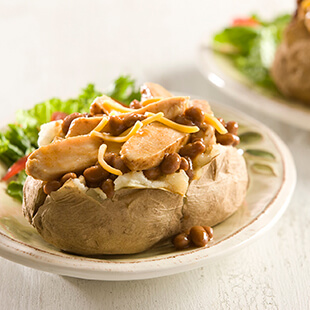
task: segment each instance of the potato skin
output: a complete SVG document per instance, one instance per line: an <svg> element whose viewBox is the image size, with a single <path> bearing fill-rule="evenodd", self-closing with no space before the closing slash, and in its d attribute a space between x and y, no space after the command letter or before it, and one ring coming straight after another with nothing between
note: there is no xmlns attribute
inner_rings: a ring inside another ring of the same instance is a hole
<svg viewBox="0 0 310 310"><path fill-rule="evenodd" d="M95 199L82 191L77 187L71 186L69 181L60 190L53 192L47 198L43 205L39 208L32 221L34 226L46 241L65 251L83 255L116 254L128 254L141 252L149 248L162 239L172 236L180 231L182 214L183 196L159 189L122 189L116 192L112 199Z"/></svg>
<svg viewBox="0 0 310 310"><path fill-rule="evenodd" d="M88 195L86 191L74 185L72 180L46 198L40 194L44 183L28 176L24 189L24 202L23 209L26 216L46 241L65 251L82 255L117 254L130 254L145 251L159 241L170 237L182 231L195 225L202 225L213 226L224 220L237 210L245 198L248 180L245 162L242 156L231 146L221 146L221 153L208 164L202 168L202 177L190 184L185 198L178 194L159 189L119 189L111 200Z"/></svg>
<svg viewBox="0 0 310 310"><path fill-rule="evenodd" d="M310 34L302 20L293 20L286 29L283 41L278 47L271 70L271 75L279 91L288 97L297 99L305 103L310 104L310 59L309 55L310 45Z"/></svg>
<svg viewBox="0 0 310 310"><path fill-rule="evenodd" d="M203 167L201 172L202 174L198 180L193 180L189 186L186 196L183 209L184 219L183 217L182 229L188 229L196 225L209 226L213 226L223 221L235 212L241 205L245 199L248 181L247 169L244 158L238 153L237 149L231 146L221 146L221 153L208 164Z"/></svg>

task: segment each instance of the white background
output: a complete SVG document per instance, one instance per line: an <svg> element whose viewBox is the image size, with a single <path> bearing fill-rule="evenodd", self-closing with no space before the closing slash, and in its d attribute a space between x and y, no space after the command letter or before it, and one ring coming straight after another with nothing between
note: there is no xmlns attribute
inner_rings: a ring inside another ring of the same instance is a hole
<svg viewBox="0 0 310 310"><path fill-rule="evenodd" d="M166 88L195 94L240 108L266 124L278 133L291 149L297 165L298 179L296 191L286 213L275 227L257 241L239 252L219 260L197 270L163 278L131 282L102 282L81 280L49 274L24 267L0 258L0 309L310 309L310 238L309 234L310 218L309 178L310 174L310 133L286 125L242 106L222 94L207 83L198 71L196 58L199 41L206 38L229 22L233 17L246 15L253 12L268 18L276 14L294 10L295 0L270 1L239 0L145 1L140 0L90 1L44 1L40 0L24 1L0 0L0 121L3 125L18 108L24 108L54 96L63 98L74 97L88 82L94 82L100 90L106 89L111 81L122 73L130 73L140 82L147 80L163 84Z"/></svg>

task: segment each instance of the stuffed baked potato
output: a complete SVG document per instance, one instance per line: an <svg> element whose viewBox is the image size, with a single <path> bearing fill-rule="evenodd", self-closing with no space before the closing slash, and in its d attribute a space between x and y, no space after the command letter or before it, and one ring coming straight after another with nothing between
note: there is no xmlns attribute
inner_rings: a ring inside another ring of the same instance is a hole
<svg viewBox="0 0 310 310"><path fill-rule="evenodd" d="M188 97L175 97L159 85L148 83L143 86L141 102L133 101L128 109L107 96L98 97L93 103L89 114L71 114L64 119L49 123L42 126L39 138L39 148L29 156L26 166L28 177L25 183L23 209L24 215L46 241L65 251L83 255L138 253L148 249L159 241L173 236L195 225L205 225L212 226L223 221L238 209L245 198L248 180L245 161L234 146L239 142L236 123L216 119L206 101L192 100Z"/></svg>
<svg viewBox="0 0 310 310"><path fill-rule="evenodd" d="M310 2L307 0L300 0L298 3L298 7L295 15L290 23L285 30L283 40L277 50L271 70L271 74L280 92L289 97L297 99L310 105L310 59L309 55L310 43Z"/></svg>

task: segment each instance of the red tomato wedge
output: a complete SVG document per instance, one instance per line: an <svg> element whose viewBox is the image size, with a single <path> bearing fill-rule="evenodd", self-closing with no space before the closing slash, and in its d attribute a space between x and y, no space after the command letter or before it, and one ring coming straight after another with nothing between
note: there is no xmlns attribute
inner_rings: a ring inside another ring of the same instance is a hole
<svg viewBox="0 0 310 310"><path fill-rule="evenodd" d="M67 115L68 117L68 114L63 112L53 112L51 117L51 121L63 120Z"/></svg>
<svg viewBox="0 0 310 310"><path fill-rule="evenodd" d="M233 20L232 26L245 26L254 27L260 25L260 24L256 19L252 18L237 18Z"/></svg>
<svg viewBox="0 0 310 310"><path fill-rule="evenodd" d="M5 176L0 180L5 181L6 181L17 174L24 169L25 169L26 162L29 156L30 155L28 155L21 158L10 167L7 172Z"/></svg>

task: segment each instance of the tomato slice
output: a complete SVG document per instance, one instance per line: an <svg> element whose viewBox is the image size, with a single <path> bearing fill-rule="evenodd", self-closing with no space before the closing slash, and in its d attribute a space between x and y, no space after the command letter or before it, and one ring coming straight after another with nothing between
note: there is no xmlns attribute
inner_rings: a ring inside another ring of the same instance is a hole
<svg viewBox="0 0 310 310"><path fill-rule="evenodd" d="M27 155L21 158L10 167L7 172L5 176L0 180L5 181L6 181L17 174L24 169L25 169L26 162L29 156L30 155Z"/></svg>
<svg viewBox="0 0 310 310"><path fill-rule="evenodd" d="M68 117L68 114L63 112L60 112L56 111L58 112L53 112L51 117L51 121L63 120L67 115Z"/></svg>
<svg viewBox="0 0 310 310"><path fill-rule="evenodd" d="M255 20L257 19L251 18L235 18L233 21L232 26L245 26L254 27L260 25L259 21Z"/></svg>

